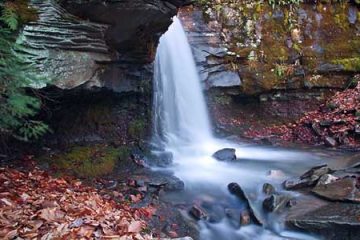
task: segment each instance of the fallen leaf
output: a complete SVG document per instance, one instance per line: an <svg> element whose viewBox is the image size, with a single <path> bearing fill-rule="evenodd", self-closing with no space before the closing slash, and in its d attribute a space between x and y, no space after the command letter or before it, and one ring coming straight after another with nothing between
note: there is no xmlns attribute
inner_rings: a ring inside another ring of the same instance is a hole
<svg viewBox="0 0 360 240"><path fill-rule="evenodd" d="M65 213L59 209L57 208L47 208L40 210L39 215L40 218L49 222L57 221L58 220L62 219L65 215Z"/></svg>
<svg viewBox="0 0 360 240"><path fill-rule="evenodd" d="M142 223L139 221L132 221L128 227L128 232L133 233L137 233L141 231L142 229Z"/></svg>

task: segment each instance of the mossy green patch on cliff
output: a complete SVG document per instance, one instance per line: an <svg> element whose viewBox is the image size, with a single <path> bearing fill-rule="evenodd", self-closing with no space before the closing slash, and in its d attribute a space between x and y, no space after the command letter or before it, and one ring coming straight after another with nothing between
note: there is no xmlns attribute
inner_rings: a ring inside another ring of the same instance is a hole
<svg viewBox="0 0 360 240"><path fill-rule="evenodd" d="M355 57L353 58L348 58L340 59L332 61L332 63L342 65L345 71L355 72L359 72L360 70L360 57Z"/></svg>
<svg viewBox="0 0 360 240"><path fill-rule="evenodd" d="M129 123L128 129L128 133L131 138L138 140L144 137L145 135L146 128L146 124L144 120L140 119L136 119Z"/></svg>
<svg viewBox="0 0 360 240"><path fill-rule="evenodd" d="M120 157L124 157L128 152L123 149L118 149L104 145L92 145L90 146L76 146L72 148L66 152L60 154L56 154L50 157L50 159L46 158L42 160L49 162L57 169L61 172L69 172L77 176L82 177L93 177L105 175L111 173Z"/></svg>
<svg viewBox="0 0 360 240"><path fill-rule="evenodd" d="M227 95L223 94L221 95L217 95L213 97L215 99L213 99L216 104L221 105L229 105L232 101L231 97Z"/></svg>

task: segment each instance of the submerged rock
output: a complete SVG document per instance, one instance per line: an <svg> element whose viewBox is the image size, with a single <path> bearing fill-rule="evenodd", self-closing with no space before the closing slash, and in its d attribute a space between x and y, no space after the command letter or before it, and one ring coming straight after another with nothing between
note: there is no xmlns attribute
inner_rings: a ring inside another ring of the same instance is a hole
<svg viewBox="0 0 360 240"><path fill-rule="evenodd" d="M289 201L290 203L291 198L289 195L277 194L272 194L270 197L266 198L263 202L263 209L269 212L277 212L282 210L286 207L289 206Z"/></svg>
<svg viewBox="0 0 360 240"><path fill-rule="evenodd" d="M165 152L160 152L154 153L152 157L151 156L151 161L150 165L154 165L160 167L166 167L172 164L173 160L173 155L171 152L163 151Z"/></svg>
<svg viewBox="0 0 360 240"><path fill-rule="evenodd" d="M266 183L263 185L263 193L265 193L267 195L273 194L275 192L275 188L272 184Z"/></svg>
<svg viewBox="0 0 360 240"><path fill-rule="evenodd" d="M241 212L242 214L241 210L237 209L231 209L227 208L229 209L225 209L225 213L227 217L230 221L230 222L235 228L239 228L241 223L240 224L241 220L240 218L240 222L239 220L239 215L240 217L241 218Z"/></svg>
<svg viewBox="0 0 360 240"><path fill-rule="evenodd" d="M279 170L269 170L268 175L268 177L276 179L278 178L282 178L286 176L285 175L283 171Z"/></svg>
<svg viewBox="0 0 360 240"><path fill-rule="evenodd" d="M216 159L220 161L232 161L236 160L236 153L235 155L236 150L231 148L224 148L214 153L213 156Z"/></svg>
<svg viewBox="0 0 360 240"><path fill-rule="evenodd" d="M235 183L230 183L228 186L229 192L235 195L241 200L246 201L247 199L244 192L240 186L239 184Z"/></svg>
<svg viewBox="0 0 360 240"><path fill-rule="evenodd" d="M251 222L251 215L249 211L245 210L241 212L240 215L240 222L241 226L249 225Z"/></svg>
<svg viewBox="0 0 360 240"><path fill-rule="evenodd" d="M208 221L212 223L216 223L220 222L224 217L225 219L225 211L224 207L220 204L219 204L212 202L205 202L201 204L201 206L207 213L208 217Z"/></svg>
<svg viewBox="0 0 360 240"><path fill-rule="evenodd" d="M250 217L252 223L259 225L263 225L265 221L262 216L261 213L257 212L255 207L253 207L249 199L245 193L242 189L239 184L235 183L230 183L228 186L229 191L234 195L236 195L241 201L245 202L246 206L246 210L248 210Z"/></svg>
<svg viewBox="0 0 360 240"><path fill-rule="evenodd" d="M206 211L199 206L195 205L193 205L189 212L196 220L206 220L208 217L208 215Z"/></svg>

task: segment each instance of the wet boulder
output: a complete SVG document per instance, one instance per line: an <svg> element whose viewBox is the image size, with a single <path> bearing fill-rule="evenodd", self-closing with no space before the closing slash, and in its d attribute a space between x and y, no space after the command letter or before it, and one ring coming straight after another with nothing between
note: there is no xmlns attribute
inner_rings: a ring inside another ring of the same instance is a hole
<svg viewBox="0 0 360 240"><path fill-rule="evenodd" d="M327 164L323 164L323 165L316 166L312 168L299 177L302 179L313 178L315 179L316 177L317 179L321 177L322 175L333 172L334 171L330 169Z"/></svg>
<svg viewBox="0 0 360 240"><path fill-rule="evenodd" d="M303 179L297 178L291 178L293 179L289 179L285 181L284 180L283 187L287 190L295 190L303 188L310 187L315 185L318 179L317 178L315 179L307 178Z"/></svg>
<svg viewBox="0 0 360 240"><path fill-rule="evenodd" d="M330 174L323 174L325 175L321 176L317 183L317 187L319 185L325 185L329 184L338 180L339 178Z"/></svg>
<svg viewBox="0 0 360 240"><path fill-rule="evenodd" d="M247 199L244 192L240 186L239 184L235 183L231 183L228 185L228 189L231 194L235 195L241 200L246 201Z"/></svg>
<svg viewBox="0 0 360 240"><path fill-rule="evenodd" d="M354 240L359 239L360 233L360 221L359 217L360 211L360 204L356 204L348 202L339 202L327 201L311 195L297 199L297 204L288 210L285 220L286 226L292 229L309 232L316 235L320 235L327 240Z"/></svg>
<svg viewBox="0 0 360 240"><path fill-rule="evenodd" d="M152 154L151 161L150 165L154 165L160 167L167 167L171 165L173 161L173 155L171 152L165 151L163 152L157 152Z"/></svg>
<svg viewBox="0 0 360 240"><path fill-rule="evenodd" d="M232 161L236 160L236 153L235 155L236 150L231 148L224 148L214 153L213 156L216 159L220 161Z"/></svg>
<svg viewBox="0 0 360 240"><path fill-rule="evenodd" d="M289 206L289 203L291 199L291 196L283 194L273 194L267 198L263 201L263 209L268 212L277 212L282 211L285 207Z"/></svg>
<svg viewBox="0 0 360 240"><path fill-rule="evenodd" d="M265 221L263 217L259 211L252 205L249 198L240 186L239 184L233 182L228 185L229 192L234 195L238 197L239 200L244 202L245 204L245 209L249 211L251 222L258 225L263 225Z"/></svg>
<svg viewBox="0 0 360 240"><path fill-rule="evenodd" d="M206 220L208 217L208 215L206 211L199 206L197 205L193 205L189 212L196 220Z"/></svg>
<svg viewBox="0 0 360 240"><path fill-rule="evenodd" d="M233 227L238 228L239 228L241 223L241 219L239 220L239 215L241 217L242 211L238 209L226 208L225 211L226 216L230 222Z"/></svg>
<svg viewBox="0 0 360 240"><path fill-rule="evenodd" d="M152 178L148 181L148 185L155 188L160 189L160 188L170 192L171 191L180 191L184 189L185 185L183 181L182 181L178 178L172 175L164 174L159 174L151 177Z"/></svg>
<svg viewBox="0 0 360 240"><path fill-rule="evenodd" d="M266 183L263 185L263 193L267 195L273 194L275 192L275 188L272 184Z"/></svg>
<svg viewBox="0 0 360 240"><path fill-rule="evenodd" d="M226 216L225 214L225 210L223 206L219 204L212 202L203 202L201 205L202 209L204 209L207 213L208 217L208 221L212 223L217 223L221 221Z"/></svg>
<svg viewBox="0 0 360 240"><path fill-rule="evenodd" d="M240 222L241 226L249 225L251 222L251 213L247 210L245 210L241 212L240 215Z"/></svg>
<svg viewBox="0 0 360 240"><path fill-rule="evenodd" d="M298 178L294 178L284 181L283 186L286 190L294 190L308 187L312 187L316 185L318 181L321 177L322 176L329 173L335 172L331 169L325 164L326 165L322 165L316 166L307 171L302 175Z"/></svg>
<svg viewBox="0 0 360 240"><path fill-rule="evenodd" d="M312 192L316 195L331 201L338 201L351 202L360 203L360 192L357 186L358 180L355 178L345 178L331 183L322 185L320 184L313 188Z"/></svg>

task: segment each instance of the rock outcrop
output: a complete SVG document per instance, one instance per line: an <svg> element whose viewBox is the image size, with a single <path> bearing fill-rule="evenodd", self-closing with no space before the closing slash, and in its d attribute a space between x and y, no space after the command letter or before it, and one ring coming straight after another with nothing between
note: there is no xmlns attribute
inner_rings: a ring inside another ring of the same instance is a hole
<svg viewBox="0 0 360 240"><path fill-rule="evenodd" d="M190 7L183 9L180 13L194 51L195 58L207 87L235 87L244 95L257 95L271 91L282 91L292 89L298 90L316 88L345 88L353 74L360 71L359 12L358 7L352 3L340 4L331 3L327 4L309 2L297 5L285 5L272 7L259 1L238 1L221 0L217 1L205 1L198 7Z"/></svg>
<svg viewBox="0 0 360 240"><path fill-rule="evenodd" d="M190 44L192 48L196 64L200 74L201 79L205 88L209 89L214 87L232 89L238 89L241 84L241 79L236 69L231 69L231 65L226 61L227 51L224 43L221 38L220 32L222 28L213 26L207 24L201 10L190 6L191 7L182 8L179 14L181 20L187 33Z"/></svg>
<svg viewBox="0 0 360 240"><path fill-rule="evenodd" d="M89 89L93 87L107 88L116 92L141 92L146 84L151 81L152 73L151 64L155 54L158 39L171 23L171 18L177 13L177 8L186 2L182 0L166 1L158 0L148 1L142 0L114 1L80 1L64 0L56 2L51 0L42 1L34 0L31 5L38 11L38 20L25 26L18 39L18 43L22 46L21 50L29 62L35 63L42 74L55 82L51 83L62 89L84 88Z"/></svg>

